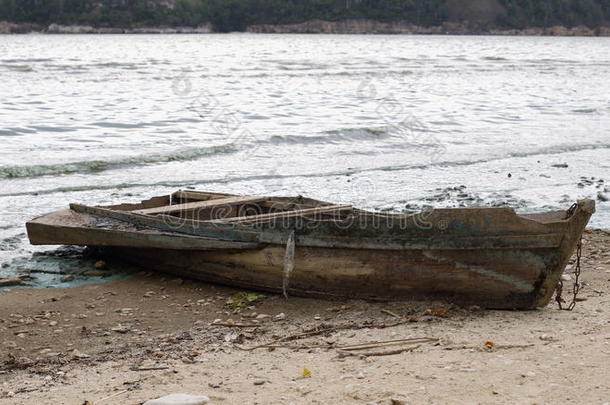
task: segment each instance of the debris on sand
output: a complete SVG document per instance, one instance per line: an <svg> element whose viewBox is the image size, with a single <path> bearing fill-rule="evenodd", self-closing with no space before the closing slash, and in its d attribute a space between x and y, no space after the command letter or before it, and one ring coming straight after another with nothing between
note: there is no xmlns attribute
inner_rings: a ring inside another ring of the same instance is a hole
<svg viewBox="0 0 610 405"><path fill-rule="evenodd" d="M198 396L186 394L178 393L176 394L172 394L159 398L152 400L147 401L142 405L200 405L208 403L210 401L208 397L200 395Z"/></svg>

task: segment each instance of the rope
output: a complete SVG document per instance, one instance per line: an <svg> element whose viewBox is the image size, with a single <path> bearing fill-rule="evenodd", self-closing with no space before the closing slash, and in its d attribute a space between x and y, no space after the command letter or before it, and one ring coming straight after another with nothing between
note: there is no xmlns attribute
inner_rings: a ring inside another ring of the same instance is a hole
<svg viewBox="0 0 610 405"><path fill-rule="evenodd" d="M292 231L289 235L286 246L284 261L283 281L282 288L283 294L285 298L289 298L288 297L287 291L291 274L294 268L295 242L295 231Z"/></svg>

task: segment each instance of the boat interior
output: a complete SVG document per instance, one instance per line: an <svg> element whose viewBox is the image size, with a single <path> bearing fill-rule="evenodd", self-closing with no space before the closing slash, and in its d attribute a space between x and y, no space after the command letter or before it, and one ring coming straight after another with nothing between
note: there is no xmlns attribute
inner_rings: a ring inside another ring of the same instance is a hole
<svg viewBox="0 0 610 405"><path fill-rule="evenodd" d="M109 209L143 215L152 216L167 215L197 221L203 221L249 225L267 222L279 218L301 217L318 221L327 221L343 219L352 214L355 210L351 205L337 205L300 196L294 197L277 197L243 196L228 194L180 190L168 195L155 197L135 204L123 204L103 207Z"/></svg>
<svg viewBox="0 0 610 405"><path fill-rule="evenodd" d="M169 215L174 217L198 221L249 225L260 224L278 219L301 217L309 220L322 221L334 221L344 219L351 215L390 216L403 214L385 214L369 212L356 209L349 205L339 205L300 196L291 197L242 196L231 194L215 193L186 190L180 190L171 194L152 198L135 204L123 204L104 207L109 209L150 216ZM547 223L565 220L570 217L569 209L567 210L528 214L519 214L518 216L541 223Z"/></svg>

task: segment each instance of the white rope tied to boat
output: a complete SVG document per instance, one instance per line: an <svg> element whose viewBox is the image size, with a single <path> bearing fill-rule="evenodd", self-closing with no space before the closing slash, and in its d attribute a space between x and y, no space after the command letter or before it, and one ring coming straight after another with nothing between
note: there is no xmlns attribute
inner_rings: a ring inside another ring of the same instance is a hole
<svg viewBox="0 0 610 405"><path fill-rule="evenodd" d="M295 242L295 231L293 231L289 234L287 242L284 259L283 286L282 284L283 296L288 299L287 290L289 284L290 276L294 268Z"/></svg>

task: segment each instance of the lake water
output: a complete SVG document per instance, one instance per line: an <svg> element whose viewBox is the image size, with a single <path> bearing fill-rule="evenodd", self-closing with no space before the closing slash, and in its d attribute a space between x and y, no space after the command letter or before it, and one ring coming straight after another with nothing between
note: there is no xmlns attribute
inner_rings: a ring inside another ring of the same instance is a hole
<svg viewBox="0 0 610 405"><path fill-rule="evenodd" d="M610 38L432 36L284 35L230 34L226 35L114 36L0 36L0 263L24 262L35 249L26 242L24 222L36 216L66 207L69 202L98 204L137 200L187 187L231 193L307 196L381 210L414 210L425 206L510 205L521 211L567 208L578 198L610 195L610 163ZM610 203L600 201L591 225L610 229ZM0 275L10 273L12 265L0 271Z"/></svg>

